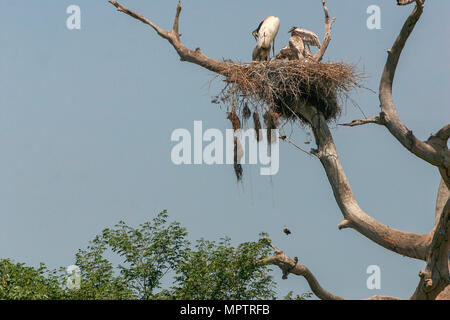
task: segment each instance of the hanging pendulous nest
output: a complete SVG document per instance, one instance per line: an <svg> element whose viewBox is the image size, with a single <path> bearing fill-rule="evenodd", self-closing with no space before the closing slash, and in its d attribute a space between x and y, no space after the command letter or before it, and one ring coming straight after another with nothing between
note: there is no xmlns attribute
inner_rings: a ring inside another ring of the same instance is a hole
<svg viewBox="0 0 450 320"><path fill-rule="evenodd" d="M260 120L259 115L257 112L253 112L254 127L256 136L256 139L258 142L261 141L261 131L260 131L262 128Z"/></svg>
<svg viewBox="0 0 450 320"><path fill-rule="evenodd" d="M263 116L266 129L267 139L268 143L271 144L275 143L274 138L275 138L272 134L272 130L277 129L279 123L278 120L281 114L276 113L270 109L269 110L265 112Z"/></svg>

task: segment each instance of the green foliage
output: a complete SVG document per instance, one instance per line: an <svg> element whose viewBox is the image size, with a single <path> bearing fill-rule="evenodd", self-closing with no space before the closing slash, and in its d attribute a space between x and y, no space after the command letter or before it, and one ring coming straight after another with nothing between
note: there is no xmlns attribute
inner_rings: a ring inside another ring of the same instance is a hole
<svg viewBox="0 0 450 320"><path fill-rule="evenodd" d="M293 291L290 291L284 298L283 300L306 300L311 298L313 294L311 293L304 293L300 295L296 295L294 298L294 294Z"/></svg>
<svg viewBox="0 0 450 320"><path fill-rule="evenodd" d="M104 257L107 247L103 242L101 237L97 236L90 244L86 250L79 250L76 255L75 260L75 264L81 269L81 276L80 289L75 289L69 290L66 286L67 275L64 268L60 268L60 283L62 288L64 288L64 299L89 300L107 300L134 299L133 293L124 277L115 275L115 269L111 262Z"/></svg>
<svg viewBox="0 0 450 320"><path fill-rule="evenodd" d="M34 268L26 266L22 263L15 263L8 259L4 259L0 261L0 299L29 300L56 299L60 299L60 288L56 276L45 267L42 263L39 268Z"/></svg>
<svg viewBox="0 0 450 320"><path fill-rule="evenodd" d="M151 221L142 224L135 228L129 226L124 222L120 222L112 228L105 229L89 243L86 249L78 251L75 256L75 265L81 269L80 289L68 289L67 284L67 274L65 268L53 271L49 270L43 265L36 269L19 263L14 263L9 260L0 260L0 299L120 300L125 299L203 299L207 300L248 299L275 299L275 284L267 266L259 265L257 261L267 256L271 251L264 239L255 243L243 243L236 247L232 246L229 238L220 239L220 242L198 240L192 248L187 238L186 229L176 222L169 223L167 212L163 211ZM305 299L305 295L294 297L292 292L284 299Z"/></svg>
<svg viewBox="0 0 450 320"><path fill-rule="evenodd" d="M178 266L176 281L177 286L173 288L174 299L209 300L275 299L274 283L267 267L258 264L257 260L266 256L268 252L267 247L259 243L244 243L236 248L232 247L229 238L224 238L217 243L210 241L198 240L194 250L189 251L186 257Z"/></svg>
<svg viewBox="0 0 450 320"><path fill-rule="evenodd" d="M119 269L121 274L138 298L143 299L151 299L155 297L155 289L161 288L161 281L164 276L178 265L186 255L189 243L186 239L187 235L185 228L181 227L179 223L175 222L167 224L167 212L163 210L153 221L142 224L137 228L128 227L124 222L120 222L114 229L105 229L102 234L102 242L123 259L123 264L119 265Z"/></svg>

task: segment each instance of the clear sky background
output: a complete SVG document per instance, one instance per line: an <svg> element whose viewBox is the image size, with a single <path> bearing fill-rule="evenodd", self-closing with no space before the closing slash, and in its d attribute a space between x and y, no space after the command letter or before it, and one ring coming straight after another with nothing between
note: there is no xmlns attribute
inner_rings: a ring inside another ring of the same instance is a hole
<svg viewBox="0 0 450 320"><path fill-rule="evenodd" d="M197 66L181 62L170 45L147 26L118 12L105 0L1 0L0 5L0 138L0 256L35 265L42 261L53 267L73 265L75 253L104 228L123 220L133 226L150 219L166 208L172 219L181 222L189 231L191 241L203 237L212 241L229 235L235 243L257 240L259 231L268 232L276 245L311 269L324 287L335 294L350 298L364 298L378 293L408 298L414 292L423 263L387 251L350 229L338 232L337 225L342 219L320 162L286 144L281 144L279 173L271 179L258 175L258 167L245 166L244 183L237 185L232 166L175 166L170 159L172 130L179 128L193 129L193 120L202 120L204 128L230 129L225 112L209 101L221 88L220 80L208 85L213 75ZM342 162L361 207L378 220L392 227L412 232L427 233L433 227L436 193L440 179L437 170L408 152L382 127L368 125L356 128L334 127L333 132ZM393 95L401 120L423 140L450 121L449 97L449 0L427 1L424 14L407 44L399 66ZM249 61L255 42L250 33L265 16L276 15L282 20L276 48L287 43L289 28L294 25L311 29L323 37L323 12L320 0L238 1L185 0L181 21L182 41L190 48L200 47L210 57ZM376 91L386 55L412 7L397 7L394 1L328 0L330 14L337 18L325 60L354 62L369 75L366 85ZM124 5L143 14L165 29L172 25L177 1L123 0ZM369 117L380 111L377 94L360 90L352 95ZM280 271L275 269L280 296L292 289L297 293L310 291L305 280L293 276L282 282ZM82 30L66 29L66 8L72 4L80 5L82 12ZM369 30L366 26L366 7L377 3L381 8L382 30ZM368 290L366 268L374 264L380 266L382 273L382 290ZM361 118L361 112L351 104L347 104L341 122ZM295 127L294 141L305 147L306 133ZM281 231L286 224L294 233L287 238Z"/></svg>

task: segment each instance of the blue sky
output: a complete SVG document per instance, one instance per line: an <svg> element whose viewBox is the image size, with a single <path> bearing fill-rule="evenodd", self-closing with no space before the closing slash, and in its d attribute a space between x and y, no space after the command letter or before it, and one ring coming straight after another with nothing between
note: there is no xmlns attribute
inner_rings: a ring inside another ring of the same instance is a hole
<svg viewBox="0 0 450 320"><path fill-rule="evenodd" d="M132 225L147 221L164 209L188 229L191 241L202 237L212 240L229 235L235 243L256 240L260 231L268 232L276 245L311 269L324 287L335 294L350 298L364 298L378 293L408 298L418 282L418 273L425 263L400 256L379 247L352 230L338 231L337 225L342 219L321 164L287 144L280 145L280 172L271 179L259 175L257 167L246 167L243 185L237 185L232 166L176 166L170 161L171 134L177 127L192 130L194 120L202 120L204 128L229 129L225 112L209 101L222 87L211 73L197 66L181 62L170 45L147 26L115 11L106 0L37 1L2 0L0 9L4 14L0 22L0 145L2 150L0 160L0 256L35 265L42 261L52 267L72 265L75 253L104 228L123 220ZM333 132L343 165L361 207L378 220L390 226L411 232L426 233L432 228L439 177L437 170L408 152L382 127L366 126L355 128L334 128ZM254 44L251 32L265 16L276 15L282 20L276 47L287 44L289 28L294 25L311 29L323 37L323 11L319 0L253 1L197 1L184 1L180 27L184 44L191 48L200 47L210 57L249 61ZM420 138L425 139L449 122L449 24L445 14L450 10L450 1L427 1L424 14L407 45L399 65L394 88L394 97L401 119ZM376 91L386 55L412 7L397 7L394 1L328 0L329 13L337 18L325 60L355 63L370 76L365 85ZM165 29L171 26L177 1L124 0L123 4L143 14ZM369 117L379 111L378 94L359 90L351 96ZM283 282L277 269L280 296L291 290L300 293L310 290L305 280L293 277ZM68 30L66 8L73 3L81 7L82 30ZM380 5L382 30L368 30L366 8L373 3ZM366 268L374 264L380 266L382 274L381 290L368 290ZM358 109L348 103L340 122L362 117ZM294 141L305 147L306 131L294 127ZM287 238L281 231L287 224L294 234Z"/></svg>

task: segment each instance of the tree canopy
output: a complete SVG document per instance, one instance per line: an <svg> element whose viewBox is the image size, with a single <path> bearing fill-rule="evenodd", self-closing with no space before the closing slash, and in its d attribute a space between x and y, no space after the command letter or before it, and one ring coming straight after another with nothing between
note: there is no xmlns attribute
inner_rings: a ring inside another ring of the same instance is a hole
<svg viewBox="0 0 450 320"><path fill-rule="evenodd" d="M153 219L133 228L122 221L111 228L107 228L94 238L85 249L81 249L75 254L74 263L80 270L80 288L69 288L67 284L69 276L64 267L52 271L43 264L35 268L6 259L0 260L0 299L50 300L139 300L178 299L229 300L276 299L276 284L270 272L270 267L257 262L269 256L270 249L264 241L242 243L234 248L230 238L223 238L216 241L201 239L192 244L187 238L188 234L185 228L178 222L169 222L167 212L163 211ZM295 296L291 291L284 299L303 299L310 296L304 294Z"/></svg>

